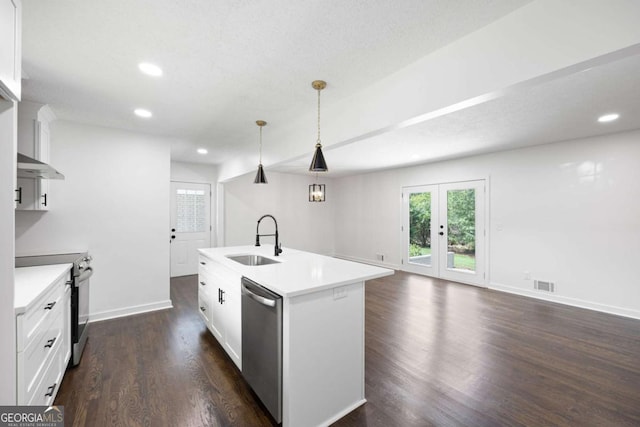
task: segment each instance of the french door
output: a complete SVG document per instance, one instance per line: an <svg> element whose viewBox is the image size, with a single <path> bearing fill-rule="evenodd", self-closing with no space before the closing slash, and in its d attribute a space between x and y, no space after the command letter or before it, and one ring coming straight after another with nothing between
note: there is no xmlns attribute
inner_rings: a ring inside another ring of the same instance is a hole
<svg viewBox="0 0 640 427"><path fill-rule="evenodd" d="M485 180L408 187L403 187L403 269L412 272L481 286L485 286Z"/></svg>

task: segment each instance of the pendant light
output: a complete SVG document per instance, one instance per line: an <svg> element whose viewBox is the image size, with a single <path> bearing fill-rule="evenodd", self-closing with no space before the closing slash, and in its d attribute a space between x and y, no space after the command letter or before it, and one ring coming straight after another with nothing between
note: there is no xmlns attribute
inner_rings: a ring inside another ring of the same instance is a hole
<svg viewBox="0 0 640 427"><path fill-rule="evenodd" d="M268 182L265 175L262 163L262 128L268 123L262 120L257 120L256 123L259 127L260 131L259 142L259 147L260 152L259 163L258 169L254 180L254 184L267 184Z"/></svg>
<svg viewBox="0 0 640 427"><path fill-rule="evenodd" d="M309 202L324 202L326 193L325 184L314 184L309 185ZM316 175L316 181L317 179L317 173Z"/></svg>
<svg viewBox="0 0 640 427"><path fill-rule="evenodd" d="M321 80L317 80L312 82L312 87L317 91L318 95L318 135L313 158L308 171L315 172L328 172L328 168L322 152L322 148L320 136L320 91L326 87L326 82Z"/></svg>

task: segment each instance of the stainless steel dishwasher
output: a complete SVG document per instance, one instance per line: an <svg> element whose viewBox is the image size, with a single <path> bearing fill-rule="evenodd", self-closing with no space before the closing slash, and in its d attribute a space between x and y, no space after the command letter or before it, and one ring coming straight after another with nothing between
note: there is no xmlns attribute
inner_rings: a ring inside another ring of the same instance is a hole
<svg viewBox="0 0 640 427"><path fill-rule="evenodd" d="M270 291L249 279L242 276L242 375L278 424L282 422L282 297Z"/></svg>

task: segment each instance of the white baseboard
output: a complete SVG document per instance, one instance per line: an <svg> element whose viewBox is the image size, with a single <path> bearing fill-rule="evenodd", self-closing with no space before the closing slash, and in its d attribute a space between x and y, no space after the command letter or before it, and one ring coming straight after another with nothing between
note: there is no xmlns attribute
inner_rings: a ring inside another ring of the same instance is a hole
<svg viewBox="0 0 640 427"><path fill-rule="evenodd" d="M160 310L173 308L171 300L166 300L153 303L145 304L118 309L105 311L94 313L90 313L89 317L90 319L90 323L117 318L150 312Z"/></svg>
<svg viewBox="0 0 640 427"><path fill-rule="evenodd" d="M354 257L338 254L334 254L333 257L346 260L382 267L396 270L400 270L400 266L395 264L382 262L375 260Z"/></svg>
<svg viewBox="0 0 640 427"><path fill-rule="evenodd" d="M489 289L505 292L547 301L576 307L583 308L615 315L637 319L640 319L640 311L621 307L607 305L568 297L522 289L493 282L489 284Z"/></svg>

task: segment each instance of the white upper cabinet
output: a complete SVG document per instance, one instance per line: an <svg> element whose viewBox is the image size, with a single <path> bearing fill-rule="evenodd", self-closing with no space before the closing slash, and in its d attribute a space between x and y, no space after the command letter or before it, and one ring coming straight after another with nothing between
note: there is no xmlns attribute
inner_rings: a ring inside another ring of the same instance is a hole
<svg viewBox="0 0 640 427"><path fill-rule="evenodd" d="M0 96L6 99L11 100L19 101L21 97L21 4L20 0L0 0Z"/></svg>
<svg viewBox="0 0 640 427"><path fill-rule="evenodd" d="M56 119L55 115L47 105L24 101L18 104L18 152L27 156L46 163L50 162L50 140L49 123ZM50 202L49 180L37 178L18 178L18 199L17 210L48 210Z"/></svg>

